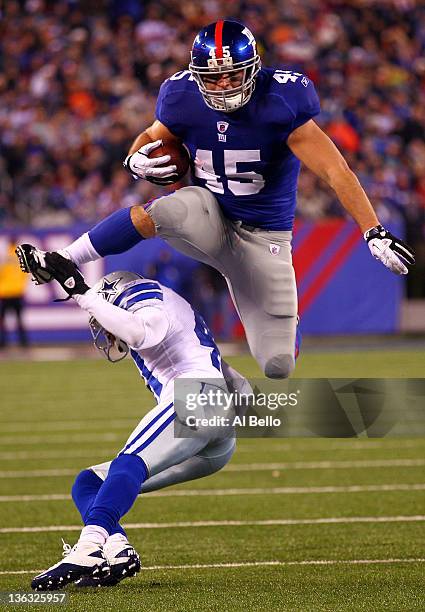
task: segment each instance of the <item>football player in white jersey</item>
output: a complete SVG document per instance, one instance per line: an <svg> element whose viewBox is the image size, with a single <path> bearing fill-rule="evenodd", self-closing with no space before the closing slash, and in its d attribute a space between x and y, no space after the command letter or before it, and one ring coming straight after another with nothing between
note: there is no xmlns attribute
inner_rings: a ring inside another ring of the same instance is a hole
<svg viewBox="0 0 425 612"><path fill-rule="evenodd" d="M230 460L235 448L234 429L209 431L190 437L175 437L174 380L187 377L198 391L202 385L213 384L227 390L225 378L232 380L233 388L242 393L250 393L250 388L246 380L223 361L210 332L200 315L193 310L188 302L171 290L154 281L129 272L115 272L107 275L90 290L75 264L56 253L46 253L45 262L50 273L79 305L91 315L90 325L96 346L112 361L121 360L129 351L145 383L155 396L157 404L141 421L115 459L82 471L76 478L72 491L72 496L85 525L75 547L64 544L65 558L33 579L32 588L38 590L55 590L71 582L84 586L112 585L127 577L135 575L140 569L139 557L128 541L126 534L119 521L129 511L139 494L211 474L219 470Z"/></svg>

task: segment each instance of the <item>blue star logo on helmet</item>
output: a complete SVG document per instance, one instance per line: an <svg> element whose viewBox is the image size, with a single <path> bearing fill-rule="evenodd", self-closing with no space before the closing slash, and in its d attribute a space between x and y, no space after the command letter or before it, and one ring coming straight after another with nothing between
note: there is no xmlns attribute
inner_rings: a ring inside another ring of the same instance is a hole
<svg viewBox="0 0 425 612"><path fill-rule="evenodd" d="M123 279L119 278L112 281L108 281L106 277L103 280L101 288L98 291L99 295L100 293L104 299L109 300L110 297L115 295L118 291L117 284Z"/></svg>

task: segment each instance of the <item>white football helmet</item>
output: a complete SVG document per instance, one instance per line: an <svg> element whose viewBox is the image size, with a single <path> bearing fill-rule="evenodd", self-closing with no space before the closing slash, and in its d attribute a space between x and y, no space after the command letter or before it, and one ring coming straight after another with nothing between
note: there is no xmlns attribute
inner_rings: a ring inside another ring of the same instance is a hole
<svg viewBox="0 0 425 612"><path fill-rule="evenodd" d="M123 293L145 277L138 274L126 271L116 271L102 277L92 288L107 301L111 303L118 303ZM95 347L111 362L115 363L125 358L129 352L129 347L124 341L116 337L105 329L92 315L89 320L89 324Z"/></svg>

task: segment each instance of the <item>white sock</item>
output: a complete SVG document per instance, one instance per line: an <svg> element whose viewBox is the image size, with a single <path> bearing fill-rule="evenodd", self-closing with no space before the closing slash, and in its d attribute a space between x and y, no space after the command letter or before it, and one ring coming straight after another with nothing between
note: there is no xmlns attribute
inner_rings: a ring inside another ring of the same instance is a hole
<svg viewBox="0 0 425 612"><path fill-rule="evenodd" d="M107 540L108 545L111 544L115 544L120 543L125 544L129 543L127 537L120 533L116 533L111 535L110 535Z"/></svg>
<svg viewBox="0 0 425 612"><path fill-rule="evenodd" d="M87 232L63 249L57 251L58 253L74 262L77 266L86 263L97 260L101 257L94 248Z"/></svg>
<svg viewBox="0 0 425 612"><path fill-rule="evenodd" d="M100 546L104 545L109 536L108 532L103 527L95 525L88 525L82 529L78 543L87 544L94 544Z"/></svg>

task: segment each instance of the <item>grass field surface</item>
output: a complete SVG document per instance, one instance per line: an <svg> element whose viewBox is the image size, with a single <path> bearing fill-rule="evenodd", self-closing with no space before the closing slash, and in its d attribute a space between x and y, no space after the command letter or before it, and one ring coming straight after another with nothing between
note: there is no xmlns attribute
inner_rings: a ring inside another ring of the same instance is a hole
<svg viewBox="0 0 425 612"><path fill-rule="evenodd" d="M69 600L67 606L39 606L46 610L68 610L236 611L243 610L314 611L424 610L425 440L420 438L382 439L309 439L241 439L230 465L216 475L140 497L125 519L130 540L140 554L144 568L138 576L110 589L81 590L68 586ZM113 457L143 414L154 404L130 361L113 366L102 361L0 363L0 591L28 591L32 575L58 561L62 552L61 537L73 544L80 528L79 516L70 499L70 486L80 469ZM305 354L298 362L297 377L424 377L425 359L424 353L403 351ZM256 364L247 356L228 360L247 376L259 375ZM19 605L17 610L34 609L34 605Z"/></svg>

